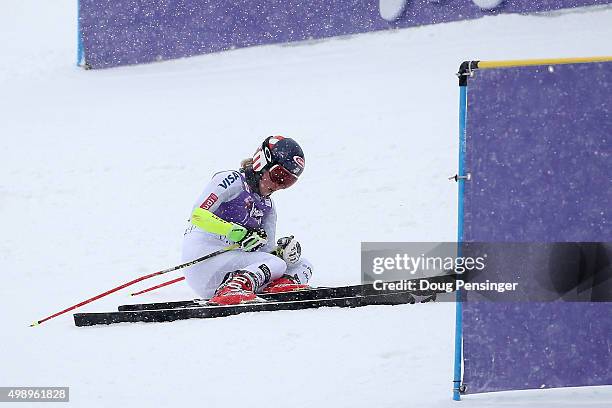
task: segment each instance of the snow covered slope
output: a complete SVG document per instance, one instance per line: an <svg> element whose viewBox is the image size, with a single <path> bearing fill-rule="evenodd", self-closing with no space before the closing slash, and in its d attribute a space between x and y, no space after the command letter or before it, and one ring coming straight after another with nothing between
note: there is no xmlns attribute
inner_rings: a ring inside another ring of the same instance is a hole
<svg viewBox="0 0 612 408"><path fill-rule="evenodd" d="M84 71L75 67L75 1L4 0L0 15L0 125L3 179L0 185L0 258L3 275L0 296L2 314L0 386L71 386L71 407L203 405L207 407L248 405L274 407L455 406L450 400L454 304L440 304L241 315L220 320L75 328L69 315L32 330L28 323L131 278L178 263L183 227L194 199L214 171L238 167L239 160L252 154L260 139L271 134L287 134L299 140L306 153L307 168L296 187L278 194L279 234L293 233L301 239L306 256L315 263L314 285L358 283L360 241L452 241L456 235L456 186L446 178L456 173L458 89L454 75L461 60L612 55L612 8L602 7L534 16L505 15L467 22L367 34L298 45L261 47L156 64L99 71ZM603 406L612 399L611 387L517 392L466 397L464 404L484 407L496 403L514 406ZM141 302L193 298L187 286L178 284L141 297ZM106 311L130 300L123 292L85 307L84 311Z"/></svg>

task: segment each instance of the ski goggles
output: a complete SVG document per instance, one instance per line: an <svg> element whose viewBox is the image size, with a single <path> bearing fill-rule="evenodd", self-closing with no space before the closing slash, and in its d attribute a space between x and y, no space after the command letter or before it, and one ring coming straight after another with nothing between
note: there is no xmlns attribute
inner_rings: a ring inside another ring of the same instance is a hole
<svg viewBox="0 0 612 408"><path fill-rule="evenodd" d="M298 177L294 174L289 171L282 166L278 164L276 164L269 169L270 180L277 185L283 188L289 187L297 181Z"/></svg>

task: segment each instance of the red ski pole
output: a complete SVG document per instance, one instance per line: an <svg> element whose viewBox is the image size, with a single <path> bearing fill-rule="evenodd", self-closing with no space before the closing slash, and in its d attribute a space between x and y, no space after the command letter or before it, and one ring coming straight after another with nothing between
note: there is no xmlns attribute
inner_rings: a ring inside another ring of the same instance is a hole
<svg viewBox="0 0 612 408"><path fill-rule="evenodd" d="M165 282L149 288L136 292L130 294L130 296L136 296L156 289L173 284L174 283L184 280L185 278L186 277L182 276L181 277Z"/></svg>
<svg viewBox="0 0 612 408"><path fill-rule="evenodd" d="M125 288L143 280L187 267L208 259L225 252L238 248L239 244L234 244L209 254L186 263L182 264L160 271L149 274L138 278L109 290L56 313L45 318L34 322L29 326L31 327L39 325L51 319L89 303Z"/></svg>
<svg viewBox="0 0 612 408"><path fill-rule="evenodd" d="M183 276L163 283L143 290L133 293L130 294L130 296L136 296L156 289L176 283L185 279L185 277ZM274 254L274 250L270 253ZM293 236L290 237L293 238Z"/></svg>

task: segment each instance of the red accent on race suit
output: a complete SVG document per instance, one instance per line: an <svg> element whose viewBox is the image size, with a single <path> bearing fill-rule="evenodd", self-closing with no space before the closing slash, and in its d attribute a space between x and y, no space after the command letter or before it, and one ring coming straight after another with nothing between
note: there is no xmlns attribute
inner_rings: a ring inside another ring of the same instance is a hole
<svg viewBox="0 0 612 408"><path fill-rule="evenodd" d="M211 193L202 204L200 207L201 208L207 210L218 200L218 196L216 194L212 193Z"/></svg>

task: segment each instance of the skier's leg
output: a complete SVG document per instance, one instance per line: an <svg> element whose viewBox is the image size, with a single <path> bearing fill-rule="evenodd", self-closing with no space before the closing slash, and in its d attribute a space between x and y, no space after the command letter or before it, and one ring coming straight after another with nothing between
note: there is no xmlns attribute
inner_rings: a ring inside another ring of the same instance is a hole
<svg viewBox="0 0 612 408"><path fill-rule="evenodd" d="M235 256L221 269L230 271L223 278L222 282L212 298L208 302L212 304L226 305L263 301L254 294L258 292L270 282L278 277L282 276L286 269L286 263L281 259L268 253L262 252L253 252L235 254Z"/></svg>
<svg viewBox="0 0 612 408"><path fill-rule="evenodd" d="M265 293L275 293L309 289L308 283L312 275L313 266L308 260L301 258L297 263L288 265L287 269L284 275L277 279L270 282L262 291Z"/></svg>
<svg viewBox="0 0 612 408"><path fill-rule="evenodd" d="M307 284L312 276L313 270L313 266L308 260L304 258L300 258L300 260L296 263L288 266L285 274L291 276L297 283L302 284Z"/></svg>
<svg viewBox="0 0 612 408"><path fill-rule="evenodd" d="M202 298L210 298L218 286L219 274L217 271L227 262L233 251L230 251L198 263L189 267L184 270L184 274L187 283L198 296ZM182 262L187 262L218 250L222 249L227 246L221 241L217 240L216 242L209 239L204 234L193 232L184 237L182 248Z"/></svg>
<svg viewBox="0 0 612 408"><path fill-rule="evenodd" d="M244 252L240 250L233 250L189 267L185 272L186 281L193 290L202 298L210 298L215 292L229 273L240 270L248 273L249 277L255 291L283 275L287 269L284 261L273 255L263 252ZM226 243L212 238L207 234L199 233L195 231L185 236L183 244L183 252L182 256L184 263L225 247Z"/></svg>

